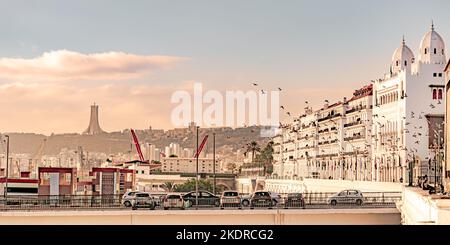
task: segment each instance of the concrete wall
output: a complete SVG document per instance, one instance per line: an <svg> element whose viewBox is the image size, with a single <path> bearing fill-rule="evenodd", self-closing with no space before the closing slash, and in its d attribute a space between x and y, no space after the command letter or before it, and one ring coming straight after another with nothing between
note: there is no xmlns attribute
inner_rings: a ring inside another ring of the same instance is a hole
<svg viewBox="0 0 450 245"><path fill-rule="evenodd" d="M293 180L267 179L265 182L265 189L271 191L280 193L299 192L338 192L345 189L356 189L360 190L364 192L401 192L403 188L403 185L399 183L385 182L358 181L344 180L313 179Z"/></svg>
<svg viewBox="0 0 450 245"><path fill-rule="evenodd" d="M4 212L0 213L0 225L29 225L33 224L46 225L67 225L71 224L76 225L86 224L99 225L182 225L186 224L191 225L273 225L304 225L309 224L316 225L335 224L339 225L350 224L375 224L398 225L401 221L401 216L397 209L329 209L325 210L212 210L162 211L158 210L152 211L147 210L129 211L41 211L31 212Z"/></svg>
<svg viewBox="0 0 450 245"><path fill-rule="evenodd" d="M433 224L441 224L450 225L450 199L441 199L441 196L437 195L431 195L426 191L424 191L419 188L405 188L403 195L403 200L399 207L401 211L402 215L402 224L412 225Z"/></svg>

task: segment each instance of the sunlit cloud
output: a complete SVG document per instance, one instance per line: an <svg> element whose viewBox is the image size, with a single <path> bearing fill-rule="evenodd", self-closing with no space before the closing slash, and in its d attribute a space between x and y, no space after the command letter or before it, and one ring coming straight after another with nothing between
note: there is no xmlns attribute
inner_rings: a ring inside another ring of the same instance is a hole
<svg viewBox="0 0 450 245"><path fill-rule="evenodd" d="M10 81L36 82L39 81L75 81L98 80L120 80L140 78L157 70L170 68L177 63L186 59L186 58L174 56L148 56L132 54L121 52L109 52L85 54L67 50L58 50L43 53L41 56L29 59L23 58L0 58L0 79Z"/></svg>

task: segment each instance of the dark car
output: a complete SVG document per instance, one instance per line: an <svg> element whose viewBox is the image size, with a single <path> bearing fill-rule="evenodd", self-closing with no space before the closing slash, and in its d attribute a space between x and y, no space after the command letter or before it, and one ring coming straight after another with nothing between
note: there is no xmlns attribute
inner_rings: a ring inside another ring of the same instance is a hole
<svg viewBox="0 0 450 245"><path fill-rule="evenodd" d="M272 208L275 204L275 202L272 197L270 192L264 191L258 191L254 193L253 194L250 200L250 204L251 208L258 207L267 207Z"/></svg>
<svg viewBox="0 0 450 245"><path fill-rule="evenodd" d="M285 204L285 208L305 208L305 201L303 196L302 193L289 193L285 200L284 206Z"/></svg>
<svg viewBox="0 0 450 245"><path fill-rule="evenodd" d="M217 196L208 191L199 191L198 193L198 206L214 206L219 207L220 205L220 197ZM196 199L197 201L196 194L197 194L194 190L193 192L186 193L183 197L184 202L186 207L191 207L196 205Z"/></svg>

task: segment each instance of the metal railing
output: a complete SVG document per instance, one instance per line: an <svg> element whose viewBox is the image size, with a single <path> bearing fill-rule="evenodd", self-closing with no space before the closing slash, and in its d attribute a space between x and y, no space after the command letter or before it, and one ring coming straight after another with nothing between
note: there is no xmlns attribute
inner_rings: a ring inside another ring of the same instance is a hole
<svg viewBox="0 0 450 245"><path fill-rule="evenodd" d="M196 199L191 197L180 200L173 207L171 199L165 200L164 195L152 195L153 204L151 209L237 209L293 209L297 208L308 209L347 208L385 208L396 207L396 203L402 199L402 192L363 192L362 195L346 196L340 196L336 193L326 192L305 192L294 195L290 194L281 194L269 197L265 196L240 195L235 197L226 197L222 198L218 196L198 198L198 206ZM28 211L37 210L72 210L95 209L121 209L132 208L132 201L127 199L122 202L122 195L93 196L85 195L73 195L71 196L14 196L0 199L0 211L17 210L24 210Z"/></svg>
<svg viewBox="0 0 450 245"><path fill-rule="evenodd" d="M37 196L10 196L6 198L4 197L0 199L0 211L5 210L34 210L57 209L98 209L119 208L123 208L122 199L122 195L68 195L60 196L41 195Z"/></svg>

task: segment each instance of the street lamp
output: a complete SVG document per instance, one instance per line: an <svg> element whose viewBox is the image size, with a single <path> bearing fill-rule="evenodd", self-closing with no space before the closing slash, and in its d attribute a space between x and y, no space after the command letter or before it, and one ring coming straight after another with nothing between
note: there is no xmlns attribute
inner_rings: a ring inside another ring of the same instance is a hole
<svg viewBox="0 0 450 245"><path fill-rule="evenodd" d="M4 195L6 199L7 197L8 189L8 185L9 169L9 144L10 140L9 139L9 135L5 135L6 139L7 139L6 154L6 171L5 186Z"/></svg>
<svg viewBox="0 0 450 245"><path fill-rule="evenodd" d="M413 153L413 157L411 162L410 160L408 165L409 171L409 182L408 186L413 186L413 164L415 164L415 155L414 151L412 151Z"/></svg>
<svg viewBox="0 0 450 245"><path fill-rule="evenodd" d="M436 186L438 181L437 170L438 164L440 168L441 166L441 161L440 157L441 153L441 139L440 135L442 131L440 128L438 131L434 130L435 134L437 138L436 152L435 167L435 188ZM442 177L440 182L442 183Z"/></svg>
<svg viewBox="0 0 450 245"><path fill-rule="evenodd" d="M195 183L196 191L196 196L195 200L196 204L196 209L198 209L198 204L199 186L199 153L200 155L199 148L199 126L196 126L196 152L197 150L196 157L196 179Z"/></svg>

